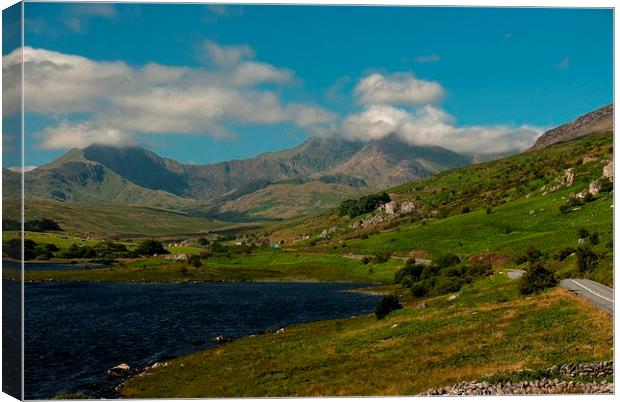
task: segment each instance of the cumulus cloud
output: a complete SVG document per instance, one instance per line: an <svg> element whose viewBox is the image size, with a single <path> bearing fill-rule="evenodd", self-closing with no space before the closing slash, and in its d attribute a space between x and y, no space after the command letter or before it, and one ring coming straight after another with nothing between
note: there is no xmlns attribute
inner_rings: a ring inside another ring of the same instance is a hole
<svg viewBox="0 0 620 402"><path fill-rule="evenodd" d="M365 141L376 140L391 135L395 135L411 145L438 145L457 152L468 153L498 153L524 149L532 145L534 141L541 133L542 129L526 125L517 127L503 126L469 126L459 127L455 125L453 117L444 111L434 106L427 105L412 111L388 105L372 105L359 113L348 117L342 122L341 133L348 138Z"/></svg>
<svg viewBox="0 0 620 402"><path fill-rule="evenodd" d="M485 125L458 126L452 116L436 104L444 97L443 87L437 82L420 80L407 73L397 73L389 75L372 74L362 78L358 83L353 94L359 98L363 106L361 111L345 117L329 130L320 130L321 135L341 135L347 138L367 142L394 135L411 145L438 145L457 152L469 154L482 153L500 153L524 149L532 145L536 138L542 133L543 129L531 126Z"/></svg>
<svg viewBox="0 0 620 402"><path fill-rule="evenodd" d="M442 100L444 93L443 87L437 82L418 79L411 74L407 73L395 73L388 76L376 73L363 78L357 85L355 89L355 94L363 104L394 104L409 105L413 106L427 104L434 104Z"/></svg>
<svg viewBox="0 0 620 402"><path fill-rule="evenodd" d="M244 59L251 58L255 55L253 51L248 45L232 46L222 46L210 40L205 40L202 45L202 46L207 53L211 61L216 64L225 66L237 64Z"/></svg>
<svg viewBox="0 0 620 402"><path fill-rule="evenodd" d="M225 128L227 123L265 124L290 123L305 129L312 129L314 125L324 124L336 118L333 114L315 105L281 102L279 88L293 80L294 75L292 71L251 59L254 55L250 48L244 46L222 47L210 41L208 53L214 57L213 68L193 68L164 65L153 63L138 67L130 66L123 62L110 62L94 61L84 57L40 49L24 48L25 81L24 85L25 107L27 112L63 119L63 123L41 132L42 146L46 148L69 148L95 142L122 144L139 133L204 134L219 138L230 138L236 135ZM20 92L19 79L21 55L17 51L3 57L5 116L18 112ZM85 121L71 123L69 117L78 114L88 117Z"/></svg>
<svg viewBox="0 0 620 402"><path fill-rule="evenodd" d="M73 123L63 122L56 126L48 128L41 133L43 140L40 145L45 149L57 149L82 148L94 143L106 145L117 145L119 146L130 145L134 143L132 138L121 131L114 128L93 126L87 123Z"/></svg>

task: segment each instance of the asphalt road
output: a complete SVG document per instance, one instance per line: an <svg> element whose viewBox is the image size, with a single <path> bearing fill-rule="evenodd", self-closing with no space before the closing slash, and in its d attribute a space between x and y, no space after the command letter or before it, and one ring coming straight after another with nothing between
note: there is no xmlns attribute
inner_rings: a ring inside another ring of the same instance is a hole
<svg viewBox="0 0 620 402"><path fill-rule="evenodd" d="M596 282L586 279L565 279L560 282L560 286L572 292L585 298L596 306L613 315L614 307L614 298L613 289Z"/></svg>
<svg viewBox="0 0 620 402"><path fill-rule="evenodd" d="M560 281L560 286L582 297L583 297L596 306L613 315L614 307L614 300L613 289L588 279L565 279ZM518 279L526 272L521 270L510 270L506 272L510 279Z"/></svg>

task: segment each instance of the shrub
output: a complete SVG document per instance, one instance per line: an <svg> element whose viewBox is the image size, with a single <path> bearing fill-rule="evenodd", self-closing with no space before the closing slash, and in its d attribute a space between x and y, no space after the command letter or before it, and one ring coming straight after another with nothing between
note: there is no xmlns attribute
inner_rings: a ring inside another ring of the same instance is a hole
<svg viewBox="0 0 620 402"><path fill-rule="evenodd" d="M355 200L351 199L343 201L338 208L338 213L341 217L346 215L352 218L375 210L379 205L387 203L391 201L390 196L384 192L385 193L368 195Z"/></svg>
<svg viewBox="0 0 620 402"><path fill-rule="evenodd" d="M599 237L598 232L594 232L589 235L590 242L592 245L596 245L599 244Z"/></svg>
<svg viewBox="0 0 620 402"><path fill-rule="evenodd" d="M402 307L397 296L391 294L389 295L385 295L377 304L375 310L375 315L378 320L382 319L389 314L393 310L401 309Z"/></svg>
<svg viewBox="0 0 620 402"><path fill-rule="evenodd" d="M598 263L599 258L597 254L592 251L589 247L579 247L576 252L577 254L577 266L580 274L584 274L594 269Z"/></svg>
<svg viewBox="0 0 620 402"><path fill-rule="evenodd" d="M431 291L431 295L439 295L449 293L458 292L465 283L464 279L457 276L442 275L437 278L433 287Z"/></svg>
<svg viewBox="0 0 620 402"><path fill-rule="evenodd" d="M448 255L440 256L436 261L436 265L439 267L448 267L456 265L460 263L461 262L460 258L456 255L452 254L446 254Z"/></svg>
<svg viewBox="0 0 620 402"><path fill-rule="evenodd" d="M188 259L188 263L196 268L198 268L202 267L202 263L200 257L197 255L190 255Z"/></svg>
<svg viewBox="0 0 620 402"><path fill-rule="evenodd" d="M164 254L168 254L168 252L163 246L161 242L154 240L148 239L150 240L145 240L139 244L135 251L137 254L145 256L159 255Z"/></svg>
<svg viewBox="0 0 620 402"><path fill-rule="evenodd" d="M589 236L589 232L584 228L580 228L578 231L578 238L587 238Z"/></svg>
<svg viewBox="0 0 620 402"><path fill-rule="evenodd" d="M209 244L209 240L207 238L203 237L202 237L197 240L197 241L199 245L204 246L205 246Z"/></svg>
<svg viewBox="0 0 620 402"><path fill-rule="evenodd" d="M571 247L568 247L561 250L560 250L556 253L556 257L560 262L562 261L572 254L575 253L576 249Z"/></svg>
<svg viewBox="0 0 620 402"><path fill-rule="evenodd" d="M394 278L396 284L403 283L404 279L409 279L411 283L417 282L420 278L424 269L424 265L419 264L415 264L415 260L409 260L404 267L399 270L395 273L395 280Z"/></svg>
<svg viewBox="0 0 620 402"><path fill-rule="evenodd" d="M61 229L57 222L51 219L43 218L43 219L27 221L25 222L24 229L27 231L41 232L52 231L60 231Z"/></svg>
<svg viewBox="0 0 620 402"><path fill-rule="evenodd" d="M521 294L528 295L538 293L557 284L557 279L554 273L548 269L540 262L534 262L527 270L520 280L519 285L519 290Z"/></svg>
<svg viewBox="0 0 620 402"><path fill-rule="evenodd" d="M373 257L373 262L378 264L382 264L386 262L390 259L390 254L388 253L380 253Z"/></svg>
<svg viewBox="0 0 620 402"><path fill-rule="evenodd" d="M411 287L411 292L412 296L417 297L424 297L428 295L428 287L426 282L422 281L414 283Z"/></svg>

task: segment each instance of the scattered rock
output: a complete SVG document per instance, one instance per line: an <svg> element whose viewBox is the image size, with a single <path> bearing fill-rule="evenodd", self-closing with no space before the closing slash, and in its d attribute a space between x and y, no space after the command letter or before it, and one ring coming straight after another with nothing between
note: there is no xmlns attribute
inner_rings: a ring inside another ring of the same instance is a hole
<svg viewBox="0 0 620 402"><path fill-rule="evenodd" d="M215 338L214 338L213 342L217 345L220 345L231 341L231 339L223 336L221 335L220 335Z"/></svg>
<svg viewBox="0 0 620 402"><path fill-rule="evenodd" d="M493 384L486 381L476 381L464 382L436 389L431 389L419 395L493 395L516 394L555 394L578 393L614 393L613 385L604 380L599 382L595 380L591 382L565 381L558 378L544 378L531 381L523 381L514 384L510 382ZM546 374L550 377L556 376L571 377L603 377L613 375L613 361L576 364L564 364L560 366L554 366L546 370ZM530 371L532 370L519 370L519 372Z"/></svg>
<svg viewBox="0 0 620 402"><path fill-rule="evenodd" d="M106 374L107 378L110 379L124 378L128 377L133 374L134 370L133 371L129 365L125 363L122 363L118 365L109 369Z"/></svg>

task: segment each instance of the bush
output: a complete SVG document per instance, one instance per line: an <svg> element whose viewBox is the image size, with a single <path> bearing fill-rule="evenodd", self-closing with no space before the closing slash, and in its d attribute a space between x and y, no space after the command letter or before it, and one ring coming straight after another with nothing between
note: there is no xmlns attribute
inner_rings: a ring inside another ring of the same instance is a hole
<svg viewBox="0 0 620 402"><path fill-rule="evenodd" d="M571 247L567 247L557 252L556 255L557 260L561 262L562 261L572 254L576 252L576 249Z"/></svg>
<svg viewBox="0 0 620 402"><path fill-rule="evenodd" d="M36 220L26 221L24 227L26 231L42 232L51 231L60 231L61 229L57 222L51 219L43 218L44 219Z"/></svg>
<svg viewBox="0 0 620 402"><path fill-rule="evenodd" d="M209 243L208 239L204 237L202 237L198 239L197 242L199 245L204 246L208 245Z"/></svg>
<svg viewBox="0 0 620 402"><path fill-rule="evenodd" d="M401 309L402 307L397 296L391 294L389 295L385 295L377 304L375 310L375 314L378 320L382 319L389 314L393 310Z"/></svg>
<svg viewBox="0 0 620 402"><path fill-rule="evenodd" d="M578 238L587 238L589 236L589 232L584 228L580 228L578 231Z"/></svg>
<svg viewBox="0 0 620 402"><path fill-rule="evenodd" d="M150 240L145 240L139 244L135 251L138 254L144 256L151 256L155 255L168 254L168 252L163 246L161 242L154 240L148 239Z"/></svg>
<svg viewBox="0 0 620 402"><path fill-rule="evenodd" d="M529 246L525 254L518 257L517 256L516 263L518 264L522 264L526 262L528 262L532 263L539 260L542 256L542 252L533 246Z"/></svg>
<svg viewBox="0 0 620 402"><path fill-rule="evenodd" d="M388 253L380 253L373 257L373 262L377 264L382 264L387 262L390 258L390 254Z"/></svg>
<svg viewBox="0 0 620 402"><path fill-rule="evenodd" d="M595 268L598 263L599 258L597 254L592 251L589 247L579 247L576 252L577 254L577 266L580 274L584 274L591 271Z"/></svg>
<svg viewBox="0 0 620 402"><path fill-rule="evenodd" d="M375 194L362 197L356 200L352 199L343 201L338 208L338 213L341 217L346 215L352 218L375 210L379 205L387 203L391 201L390 197L386 192L379 194Z"/></svg>
<svg viewBox="0 0 620 402"><path fill-rule="evenodd" d="M202 266L201 258L197 255L190 255L188 259L188 263L194 267L197 268L203 267Z"/></svg>
<svg viewBox="0 0 620 402"><path fill-rule="evenodd" d="M520 280L519 285L519 290L521 294L528 295L538 293L547 288L554 287L557 283L557 279L554 273L548 269L540 262L534 262L527 270Z"/></svg>
<svg viewBox="0 0 620 402"><path fill-rule="evenodd" d="M396 284L403 283L404 279L409 279L410 283L417 282L420 278L424 269L424 265L419 264L415 264L415 260L409 260L404 267L399 270L395 273L395 277L394 280Z"/></svg>
<svg viewBox="0 0 620 402"><path fill-rule="evenodd" d="M596 245L599 244L599 237L598 232L594 232L589 235L590 242L592 245Z"/></svg>
<svg viewBox="0 0 620 402"><path fill-rule="evenodd" d="M428 288L427 283L423 281L420 281L413 284L412 283L411 289L411 295L418 298L428 296Z"/></svg>
<svg viewBox="0 0 620 402"><path fill-rule="evenodd" d="M448 267L456 265L460 263L461 262L460 258L456 255L452 254L446 254L448 255L440 256L436 261L436 265L439 267Z"/></svg>

